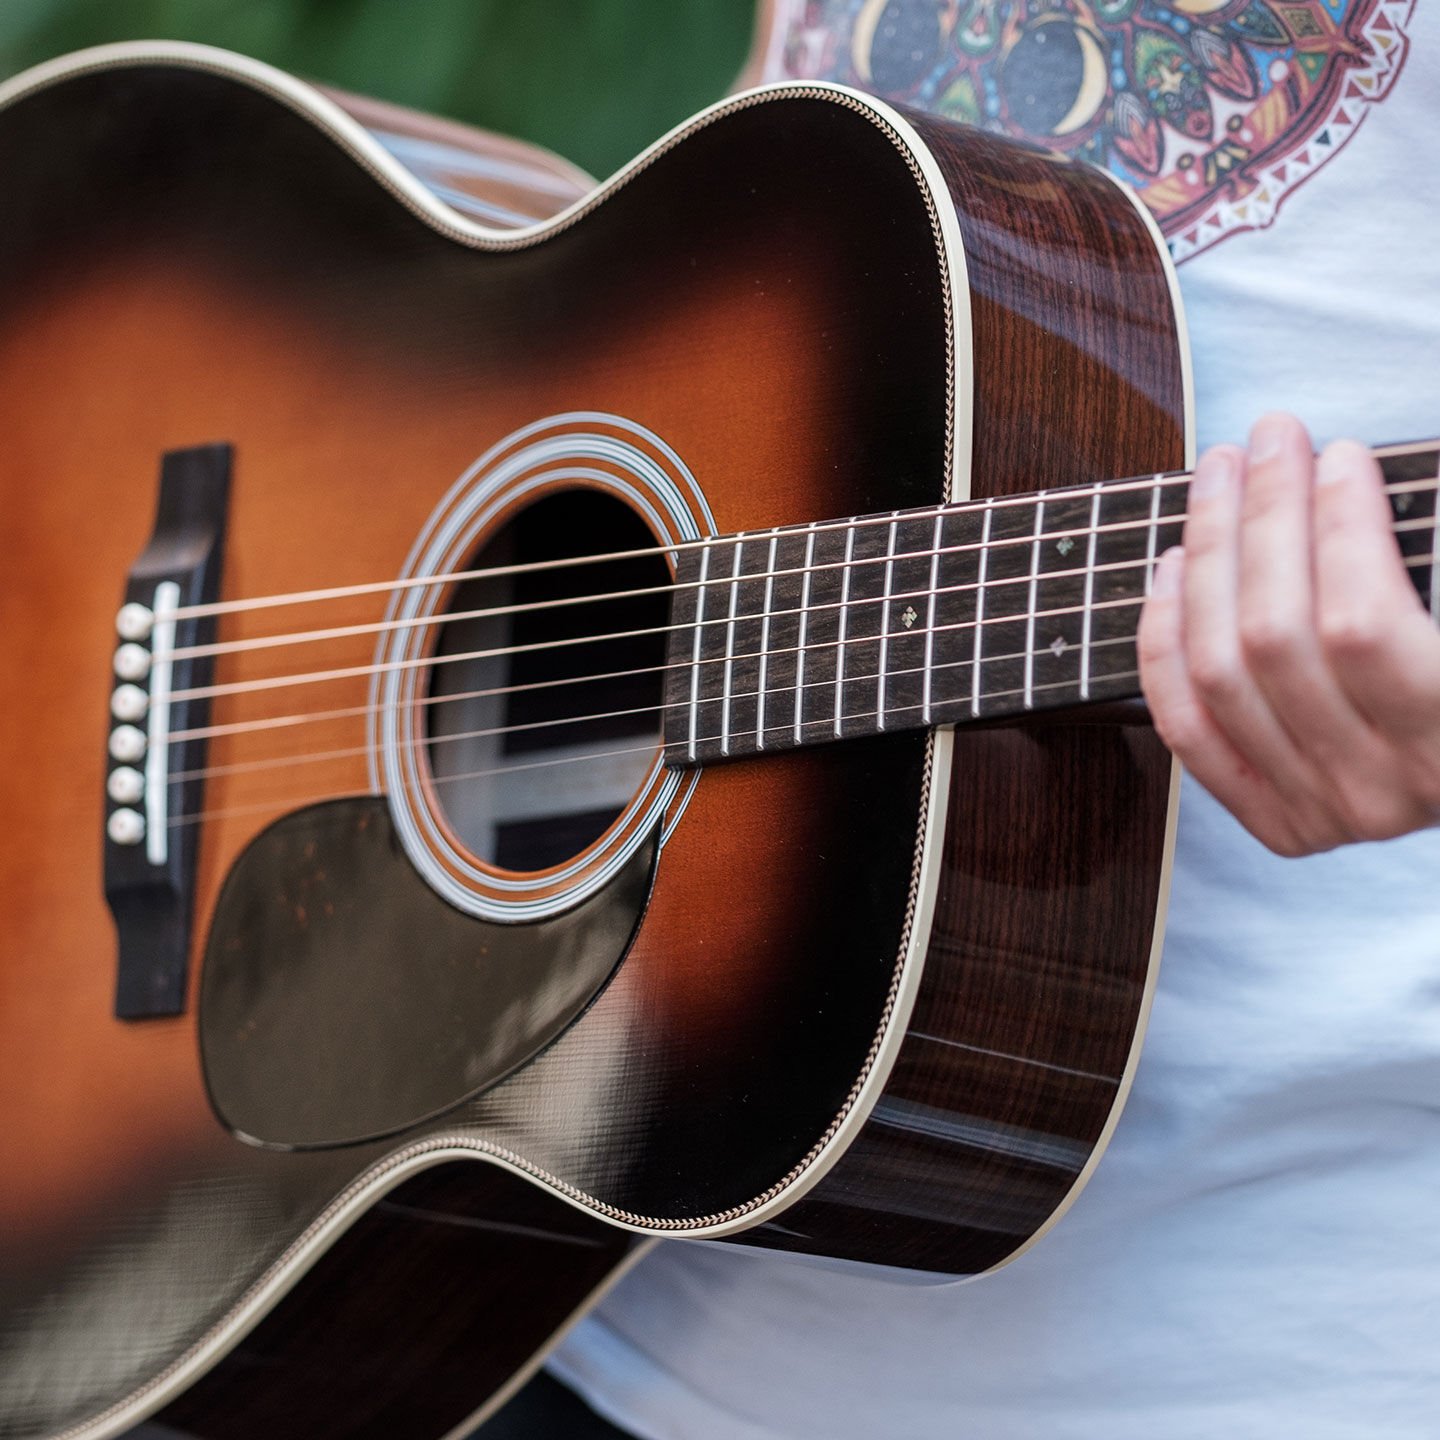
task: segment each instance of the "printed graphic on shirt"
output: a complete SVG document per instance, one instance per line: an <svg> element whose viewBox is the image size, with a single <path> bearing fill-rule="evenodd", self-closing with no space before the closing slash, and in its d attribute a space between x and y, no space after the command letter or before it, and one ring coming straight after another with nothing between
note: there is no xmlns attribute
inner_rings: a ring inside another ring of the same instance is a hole
<svg viewBox="0 0 1440 1440"><path fill-rule="evenodd" d="M1341 149L1400 73L1406 49L1404 28L1417 0L1175 0L1167 6L1148 0L791 0L782 64L788 76L840 80L902 102L1064 151L1109 168L1135 188L1157 218L1179 262L1233 233L1270 225L1285 197Z"/></svg>

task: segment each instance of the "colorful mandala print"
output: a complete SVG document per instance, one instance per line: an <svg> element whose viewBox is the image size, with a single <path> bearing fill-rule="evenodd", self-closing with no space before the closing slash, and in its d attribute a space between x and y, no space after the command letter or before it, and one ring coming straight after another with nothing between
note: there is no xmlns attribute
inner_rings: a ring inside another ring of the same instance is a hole
<svg viewBox="0 0 1440 1440"><path fill-rule="evenodd" d="M1186 260L1228 235L1271 224L1283 199L1343 146L1400 73L1406 49L1404 28L1417 0L1172 0L932 0L791 0L783 34L783 71L794 78L829 78L1105 165L1136 189L1160 223L1177 261Z"/></svg>

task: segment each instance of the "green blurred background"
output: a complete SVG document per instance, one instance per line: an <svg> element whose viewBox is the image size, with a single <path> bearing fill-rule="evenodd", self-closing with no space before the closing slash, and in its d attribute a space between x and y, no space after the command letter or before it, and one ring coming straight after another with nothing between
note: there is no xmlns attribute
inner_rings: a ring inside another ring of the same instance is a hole
<svg viewBox="0 0 1440 1440"><path fill-rule="evenodd" d="M754 17L753 0L0 0L0 76L68 51L119 39L185 39L235 49L311 79L537 141L603 177L652 140L731 86L749 47Z"/></svg>

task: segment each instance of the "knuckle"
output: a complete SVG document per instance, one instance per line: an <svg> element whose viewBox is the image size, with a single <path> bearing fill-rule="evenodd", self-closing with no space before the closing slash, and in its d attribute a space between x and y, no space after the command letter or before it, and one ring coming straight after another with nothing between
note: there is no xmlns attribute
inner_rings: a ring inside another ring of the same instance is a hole
<svg viewBox="0 0 1440 1440"><path fill-rule="evenodd" d="M1208 701L1222 704L1237 699L1244 687L1244 673L1238 655L1231 650L1206 646L1199 649L1191 656L1190 665L1191 676L1195 687Z"/></svg>
<svg viewBox="0 0 1440 1440"><path fill-rule="evenodd" d="M1291 858L1300 858L1329 851L1353 839L1347 824L1329 810L1319 807L1314 807L1304 821L1295 826L1295 843L1297 847Z"/></svg>
<svg viewBox="0 0 1440 1440"><path fill-rule="evenodd" d="M1416 828L1421 808L1412 794L1392 777L1370 777L1338 783L1335 793L1335 806L1342 842L1376 841L1393 838Z"/></svg>
<svg viewBox="0 0 1440 1440"><path fill-rule="evenodd" d="M1301 647L1301 627L1290 617L1269 611L1243 616L1240 625L1240 639L1242 651L1249 658L1262 663L1271 664L1291 658Z"/></svg>
<svg viewBox="0 0 1440 1440"><path fill-rule="evenodd" d="M1410 827L1408 807L1376 799L1362 802L1352 808L1349 817L1347 839L1355 841L1375 841L1389 839L1405 833Z"/></svg>
<svg viewBox="0 0 1440 1440"><path fill-rule="evenodd" d="M1362 818L1363 838L1377 840L1396 838L1422 828L1433 822L1431 808L1417 796L1406 794L1391 797L1387 803Z"/></svg>
<svg viewBox="0 0 1440 1440"><path fill-rule="evenodd" d="M1257 838L1273 853L1285 859L1297 859L1317 852L1296 833L1287 829L1270 829L1263 833L1258 833Z"/></svg>
<svg viewBox="0 0 1440 1440"><path fill-rule="evenodd" d="M1242 821L1259 842L1276 855L1289 859L1300 858L1315 851L1314 843L1305 826L1298 823L1293 811L1286 808L1266 806L1251 819L1241 816Z"/></svg>
<svg viewBox="0 0 1440 1440"><path fill-rule="evenodd" d="M1192 703L1179 702L1152 708L1152 717L1158 734L1167 747L1183 761L1196 754L1209 733L1210 727L1206 715Z"/></svg>
<svg viewBox="0 0 1440 1440"><path fill-rule="evenodd" d="M1418 808L1426 818L1423 823L1434 824L1440 821L1440 763L1432 755L1418 754L1409 758L1409 772L1413 777L1413 789Z"/></svg>
<svg viewBox="0 0 1440 1440"><path fill-rule="evenodd" d="M1326 654L1334 660L1341 663L1373 660L1384 650L1388 641L1388 629L1373 612L1357 608L1351 608L1322 615L1319 624L1320 642Z"/></svg>

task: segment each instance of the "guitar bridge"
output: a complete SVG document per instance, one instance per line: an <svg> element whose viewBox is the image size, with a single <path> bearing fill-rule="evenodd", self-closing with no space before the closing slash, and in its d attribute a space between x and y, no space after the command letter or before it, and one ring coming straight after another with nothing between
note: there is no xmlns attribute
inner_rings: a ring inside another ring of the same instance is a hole
<svg viewBox="0 0 1440 1440"><path fill-rule="evenodd" d="M117 641L111 685L104 832L105 894L117 927L118 953L115 1015L129 1020L183 1012L190 947L198 825L187 822L201 807L206 740L192 734L208 724L209 698L189 693L210 686L213 658L182 653L212 644L217 626L213 615L187 616L187 609L212 604L218 596L232 457L232 447L219 444L169 452L162 458L155 525L148 543L132 569L115 623Z"/></svg>

